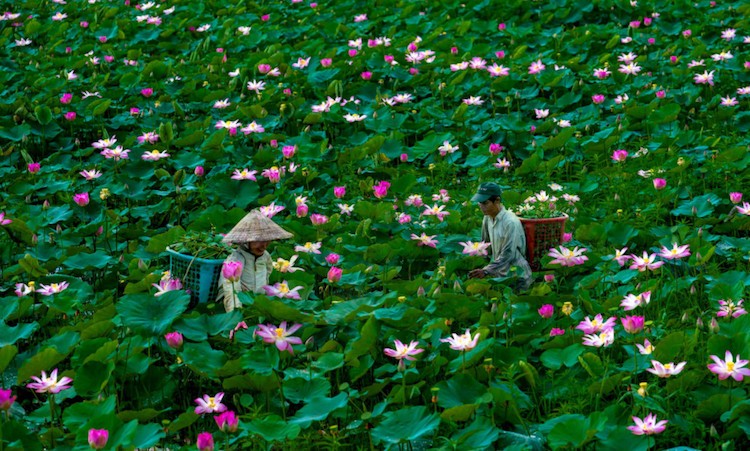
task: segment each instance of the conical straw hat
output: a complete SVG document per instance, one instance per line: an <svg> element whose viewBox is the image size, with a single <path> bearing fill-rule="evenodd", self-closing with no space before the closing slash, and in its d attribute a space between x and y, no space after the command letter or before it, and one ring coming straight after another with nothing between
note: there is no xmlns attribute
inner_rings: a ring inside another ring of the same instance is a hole
<svg viewBox="0 0 750 451"><path fill-rule="evenodd" d="M259 241L271 241L291 238L293 235L282 228L269 218L256 209L247 214L222 240L226 243L243 243Z"/></svg>

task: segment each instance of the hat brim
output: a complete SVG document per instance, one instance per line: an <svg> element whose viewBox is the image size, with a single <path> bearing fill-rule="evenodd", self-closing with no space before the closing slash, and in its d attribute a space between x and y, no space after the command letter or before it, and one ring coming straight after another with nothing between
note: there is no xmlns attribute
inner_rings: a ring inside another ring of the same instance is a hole
<svg viewBox="0 0 750 451"><path fill-rule="evenodd" d="M483 202L487 200L492 196L487 194L482 194L476 193L471 199L472 202Z"/></svg>

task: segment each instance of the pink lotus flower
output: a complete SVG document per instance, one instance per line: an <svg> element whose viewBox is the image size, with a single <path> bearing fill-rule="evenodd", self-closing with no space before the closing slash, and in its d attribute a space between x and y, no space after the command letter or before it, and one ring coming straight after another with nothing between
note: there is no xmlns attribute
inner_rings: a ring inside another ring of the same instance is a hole
<svg viewBox="0 0 750 451"><path fill-rule="evenodd" d="M64 118L69 121L73 121L76 119L77 115L75 112L67 112L64 114Z"/></svg>
<svg viewBox="0 0 750 451"><path fill-rule="evenodd" d="M47 393L56 394L63 390L71 388L69 384L74 381L68 377L63 377L58 380L57 376L58 372L58 368L55 368L48 377L45 371L42 371L41 378L34 376L31 377L35 382L27 384L26 387L30 389L34 390L38 393Z"/></svg>
<svg viewBox="0 0 750 451"><path fill-rule="evenodd" d="M305 217L307 216L309 209L308 205L304 204L301 204L297 205L296 212L296 216L300 218Z"/></svg>
<svg viewBox="0 0 750 451"><path fill-rule="evenodd" d="M404 364L403 360L407 360L414 361L415 359L413 356L424 352L424 349L417 348L419 341L412 341L407 345L403 344L399 339L394 340L395 349L387 348L384 349L384 353L388 356L399 360L399 368L403 368Z"/></svg>
<svg viewBox="0 0 750 451"><path fill-rule="evenodd" d="M4 226L9 224L13 222L11 219L6 219L5 216L5 212L0 212L0 226Z"/></svg>
<svg viewBox="0 0 750 451"><path fill-rule="evenodd" d="M582 255L588 249L575 247L573 251L563 246L559 246L559 250L555 248L552 248L547 255L554 258L549 264L559 264L563 266L568 266L570 267L583 264L584 262L588 260L588 256Z"/></svg>
<svg viewBox="0 0 750 451"><path fill-rule="evenodd" d="M656 375L661 378L667 378L673 375L679 374L683 369L687 362L682 362L676 365L672 362L663 364L655 360L651 360L652 368L648 368L646 371L650 372Z"/></svg>
<svg viewBox="0 0 750 451"><path fill-rule="evenodd" d="M336 265L339 261L340 259L340 255L335 253L329 253L325 258L326 262L332 265Z"/></svg>
<svg viewBox="0 0 750 451"><path fill-rule="evenodd" d="M182 347L183 343L183 335L178 332L170 332L165 335L166 343L167 341L168 346L174 349L178 349Z"/></svg>
<svg viewBox="0 0 750 451"><path fill-rule="evenodd" d="M544 281L547 283L552 283L555 279L555 275L553 274L545 274L544 277Z"/></svg>
<svg viewBox="0 0 750 451"><path fill-rule="evenodd" d="M70 104L73 96L72 93L65 93L59 98L60 103L65 104Z"/></svg>
<svg viewBox="0 0 750 451"><path fill-rule="evenodd" d="M290 290L287 280L277 283L273 285L267 285L263 286L267 296L291 299L299 300L300 296L298 292L304 287L300 286L297 286L291 289Z"/></svg>
<svg viewBox="0 0 750 451"><path fill-rule="evenodd" d="M239 261L225 261L222 266L222 274L225 279L231 282L235 282L240 280L243 270L243 263Z"/></svg>
<svg viewBox="0 0 750 451"><path fill-rule="evenodd" d="M583 338L582 344L586 346L599 347L607 347L611 345L614 341L614 329L610 328L607 328L598 333L587 334Z"/></svg>
<svg viewBox="0 0 750 451"><path fill-rule="evenodd" d="M645 339L643 345L639 344L635 344L640 354L644 355L648 355L652 354L655 349L655 347L650 343L648 339Z"/></svg>
<svg viewBox="0 0 750 451"><path fill-rule="evenodd" d="M660 190L665 188L667 183L665 179L661 178L654 178L653 181L654 188L657 190Z"/></svg>
<svg viewBox="0 0 750 451"><path fill-rule="evenodd" d="M292 158L296 152L297 148L296 145L287 145L282 147L282 155L286 158Z"/></svg>
<svg viewBox="0 0 750 451"><path fill-rule="evenodd" d="M327 216L320 214L315 213L310 216L311 223L316 226L318 225L322 225L327 223L329 219Z"/></svg>
<svg viewBox="0 0 750 451"><path fill-rule="evenodd" d="M58 283L53 283L49 285L40 284L42 288L36 291L41 294L47 296L59 293L63 291L69 287L69 283L65 281Z"/></svg>
<svg viewBox="0 0 750 451"><path fill-rule="evenodd" d="M214 451L215 447L214 440L212 434L208 432L201 432L198 436L196 440L196 445L199 451Z"/></svg>
<svg viewBox="0 0 750 451"><path fill-rule="evenodd" d="M665 246L664 245L658 255L663 258L668 260L672 260L679 259L690 256L691 254L689 249L689 245L684 245L680 246L676 243L673 243L673 247L670 249Z"/></svg>
<svg viewBox="0 0 750 451"><path fill-rule="evenodd" d="M343 270L334 266L329 269L327 276L327 279L330 283L334 283L339 281L341 279Z"/></svg>
<svg viewBox="0 0 750 451"><path fill-rule="evenodd" d="M636 269L643 273L646 270L653 270L657 269L665 263L662 261L656 261L656 254L648 254L645 250L642 257L639 257L634 254L631 254L631 258L633 262L629 268L630 269Z"/></svg>
<svg viewBox="0 0 750 451"><path fill-rule="evenodd" d="M611 73L608 69L604 68L602 69L595 69L593 74L596 78L600 79L604 79L608 78L611 74Z"/></svg>
<svg viewBox="0 0 750 451"><path fill-rule="evenodd" d="M11 390L0 389L0 411L8 411L14 403L16 399L16 396L11 396L12 392Z"/></svg>
<svg viewBox="0 0 750 451"><path fill-rule="evenodd" d="M726 300L719 300L718 302L720 306L716 316L719 317L729 317L736 318L743 315L747 313L743 306L744 299L739 300L735 303L731 298Z"/></svg>
<svg viewBox="0 0 750 451"><path fill-rule="evenodd" d="M320 60L321 66L326 67L328 67L332 65L332 59L330 58L323 58Z"/></svg>
<svg viewBox="0 0 750 451"><path fill-rule="evenodd" d="M319 254L321 253L320 249L322 246L322 242L311 243L313 242L307 242L303 245L299 245L295 246L294 251L297 252Z"/></svg>
<svg viewBox="0 0 750 451"><path fill-rule="evenodd" d="M742 206L737 206L737 211L741 214L745 215L750 216L750 203L746 202L743 202Z"/></svg>
<svg viewBox="0 0 750 451"><path fill-rule="evenodd" d="M528 69L528 73L532 75L538 74L539 73L543 71L546 67L541 61L542 60L537 60L536 62L532 62Z"/></svg>
<svg viewBox="0 0 750 451"><path fill-rule="evenodd" d="M201 177L205 174L205 170L203 166L196 166L194 170L194 174L199 177Z"/></svg>
<svg viewBox="0 0 750 451"><path fill-rule="evenodd" d="M74 202L78 205L82 207L83 207L89 204L90 200L88 192L86 192L82 193L74 194L73 199Z"/></svg>
<svg viewBox="0 0 750 451"><path fill-rule="evenodd" d="M595 104L600 104L604 102L605 100L605 96L601 94L597 94L592 96L592 102Z"/></svg>
<svg viewBox="0 0 750 451"><path fill-rule="evenodd" d="M552 328L550 331L550 337L558 336L566 334L565 333L565 329L557 328Z"/></svg>
<svg viewBox="0 0 750 451"><path fill-rule="evenodd" d="M621 162L626 160L628 156L628 152L629 151L620 149L621 150L615 150L612 155L612 160L616 162Z"/></svg>
<svg viewBox="0 0 750 451"><path fill-rule="evenodd" d="M730 201L734 204L738 204L741 202L743 195L741 192L730 192L729 197L730 197Z"/></svg>
<svg viewBox="0 0 750 451"><path fill-rule="evenodd" d="M658 434L664 431L668 422L667 420L657 421L657 417L651 413L642 420L638 417L634 416L632 418L635 424L635 425L626 427L635 435L649 435Z"/></svg>
<svg viewBox="0 0 750 451"><path fill-rule="evenodd" d="M388 189L391 185L391 183L387 181L380 181L372 187L373 189L375 197L381 199L387 196Z"/></svg>
<svg viewBox="0 0 750 451"><path fill-rule="evenodd" d="M250 170L246 168L241 170L236 169L230 179L237 180L250 180L257 181L255 176L258 171L254 170L250 171Z"/></svg>
<svg viewBox="0 0 750 451"><path fill-rule="evenodd" d="M292 344L302 344L301 338L292 336L291 335L303 326L298 323L287 329L287 322L283 321L278 327L272 324L265 325L260 324L254 333L262 338L265 343L274 343L279 351L287 351L291 354L294 354Z"/></svg>
<svg viewBox="0 0 750 451"><path fill-rule="evenodd" d="M627 316L619 318L626 332L633 334L639 332L643 330L645 319L643 316Z"/></svg>
<svg viewBox="0 0 750 451"><path fill-rule="evenodd" d="M489 146L489 152L493 155L497 155L503 151L504 147L501 145L497 143L491 143Z"/></svg>
<svg viewBox="0 0 750 451"><path fill-rule="evenodd" d="M197 398L194 400L198 405L195 409L195 413L199 415L210 413L220 413L226 411L227 407L223 404L221 402L224 396L224 392L218 392L215 396L211 397L205 393L202 398Z"/></svg>
<svg viewBox="0 0 750 451"><path fill-rule="evenodd" d="M109 436L109 431L105 429L89 429L88 434L88 442L91 448L96 450L103 449L107 444Z"/></svg>
<svg viewBox="0 0 750 451"><path fill-rule="evenodd" d="M239 419L233 411L226 411L214 417L214 419L220 431L227 433L235 433L238 429L239 423Z"/></svg>
<svg viewBox="0 0 750 451"><path fill-rule="evenodd" d="M152 88L145 88L141 90L141 94L145 97L147 98L152 96L154 92Z"/></svg>
<svg viewBox="0 0 750 451"><path fill-rule="evenodd" d="M341 198L346 194L346 187L344 186L337 186L333 188L333 193L335 197L340 199Z"/></svg>
<svg viewBox="0 0 750 451"><path fill-rule="evenodd" d="M538 310L539 315L543 318L548 319L552 317L554 313L554 306L551 304L546 304L541 307Z"/></svg>
<svg viewBox="0 0 750 451"><path fill-rule="evenodd" d="M601 314L597 314L592 321L589 316L586 316L584 320L580 322L576 329L580 330L585 334L591 334L595 333L600 332L607 329L612 329L616 323L617 319L615 317L611 317L604 321Z"/></svg>
<svg viewBox="0 0 750 451"><path fill-rule="evenodd" d="M628 294L621 302L621 307L626 311L630 311L642 305L647 305L650 301L651 291L646 291L636 296L632 294Z"/></svg>
<svg viewBox="0 0 750 451"><path fill-rule="evenodd" d="M728 349L725 354L725 359L721 360L717 355L711 355L710 357L715 363L707 365L708 369L712 372L718 375L719 380L725 380L731 376L736 381L741 382L745 376L750 376L750 369L744 367L750 362L747 360L741 360L738 354L735 359Z"/></svg>
<svg viewBox="0 0 750 451"><path fill-rule="evenodd" d="M473 349L477 345L479 337L479 333L477 333L472 337L470 329L466 329L465 333L460 335L453 333L451 337L445 338L440 339L441 342L449 343L451 349L464 352Z"/></svg>
<svg viewBox="0 0 750 451"><path fill-rule="evenodd" d="M423 210L422 215L427 216L436 216L440 222L443 222L445 216L451 215L449 211L444 211L446 205L438 205L436 204L431 207L426 206L424 212Z"/></svg>
<svg viewBox="0 0 750 451"><path fill-rule="evenodd" d="M430 247L435 248L438 243L438 241L434 239L437 235L429 236L424 232L418 236L412 233L410 239L418 241L418 246L426 246Z"/></svg>
<svg viewBox="0 0 750 451"><path fill-rule="evenodd" d="M34 162L27 164L27 166L28 172L34 174L38 173L40 171L41 167L40 163Z"/></svg>
<svg viewBox="0 0 750 451"><path fill-rule="evenodd" d="M160 280L159 284L152 284L153 287L157 288L157 292L153 296L158 297L168 292L183 289L182 284L179 279L174 279L167 277Z"/></svg>
<svg viewBox="0 0 750 451"><path fill-rule="evenodd" d="M476 242L468 241L466 242L459 242L463 247L462 253L467 255L474 256L486 256L488 252L487 251L490 247L492 243L482 242Z"/></svg>
<svg viewBox="0 0 750 451"><path fill-rule="evenodd" d="M360 74L360 75L362 79L366 80L370 80L372 77L372 72L368 71L365 71Z"/></svg>

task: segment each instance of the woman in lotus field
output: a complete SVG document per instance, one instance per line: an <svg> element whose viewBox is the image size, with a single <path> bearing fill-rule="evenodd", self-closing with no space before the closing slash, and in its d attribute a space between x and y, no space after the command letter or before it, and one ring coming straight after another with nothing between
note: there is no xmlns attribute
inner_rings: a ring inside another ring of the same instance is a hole
<svg viewBox="0 0 750 451"><path fill-rule="evenodd" d="M263 287L269 284L269 276L273 269L271 256L266 250L271 241L291 238L292 234L283 229L256 209L246 215L223 239L224 243L240 245L227 258L224 262L242 262L242 272L238 281L230 281L225 278L223 272L219 280L219 293L216 301L222 300L226 311L229 312L242 306L236 295L240 292L265 293Z"/></svg>

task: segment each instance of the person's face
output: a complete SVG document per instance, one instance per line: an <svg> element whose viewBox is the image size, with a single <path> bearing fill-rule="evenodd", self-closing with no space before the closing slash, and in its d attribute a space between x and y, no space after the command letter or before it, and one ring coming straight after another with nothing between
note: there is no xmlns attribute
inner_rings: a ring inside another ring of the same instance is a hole
<svg viewBox="0 0 750 451"><path fill-rule="evenodd" d="M499 199L496 199L493 201L489 199L483 202L479 202L480 209L484 215L490 216L494 218L500 211L499 207L500 203Z"/></svg>
<svg viewBox="0 0 750 451"><path fill-rule="evenodd" d="M270 242L268 241L257 241L248 243L247 247L248 247L251 253L257 257L261 256L266 250Z"/></svg>

